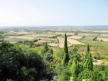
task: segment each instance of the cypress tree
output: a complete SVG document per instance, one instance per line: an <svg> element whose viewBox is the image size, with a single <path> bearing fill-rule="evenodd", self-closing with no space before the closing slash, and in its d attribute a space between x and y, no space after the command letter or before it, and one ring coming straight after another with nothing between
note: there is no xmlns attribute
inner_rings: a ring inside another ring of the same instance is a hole
<svg viewBox="0 0 108 81"><path fill-rule="evenodd" d="M44 52L46 52L50 49L48 49L48 45L46 41L44 48Z"/></svg>
<svg viewBox="0 0 108 81"><path fill-rule="evenodd" d="M90 47L88 43L87 48L87 52L90 52Z"/></svg>
<svg viewBox="0 0 108 81"><path fill-rule="evenodd" d="M68 53L68 49L67 40L67 36L65 32L65 36L64 45L64 50L67 55Z"/></svg>
<svg viewBox="0 0 108 81"><path fill-rule="evenodd" d="M65 35L64 46L64 55L63 59L65 60L62 61L66 62L64 64L68 63L69 59L68 50L67 37L66 33Z"/></svg>
<svg viewBox="0 0 108 81"><path fill-rule="evenodd" d="M90 51L90 46L88 44L87 49L87 50L84 60L83 66L84 70L85 68L89 70L93 70L93 64L92 57Z"/></svg>

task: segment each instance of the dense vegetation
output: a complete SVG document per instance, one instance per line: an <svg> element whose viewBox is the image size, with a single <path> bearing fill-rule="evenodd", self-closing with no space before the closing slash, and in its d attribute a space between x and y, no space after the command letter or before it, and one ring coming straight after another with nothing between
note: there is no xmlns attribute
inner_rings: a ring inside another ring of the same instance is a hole
<svg viewBox="0 0 108 81"><path fill-rule="evenodd" d="M33 43L25 42L27 43L18 43L14 44L4 41L3 40L0 44L0 81L38 81L42 80L55 81L108 81L108 66L102 66L104 65L97 66L99 65L95 66L93 64L93 58L90 50L90 46L88 43L87 48L83 54L81 54L76 46L71 50L68 47L67 40L67 36L65 33L64 40L65 38L64 45L64 49L58 48L53 48L49 47L47 43L46 44L45 42L43 47L33 47Z"/></svg>

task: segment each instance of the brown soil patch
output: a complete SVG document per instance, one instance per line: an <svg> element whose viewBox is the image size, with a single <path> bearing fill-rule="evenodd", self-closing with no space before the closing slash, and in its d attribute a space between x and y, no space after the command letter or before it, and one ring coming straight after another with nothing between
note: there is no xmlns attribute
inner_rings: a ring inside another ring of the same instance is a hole
<svg viewBox="0 0 108 81"><path fill-rule="evenodd" d="M75 39L79 39L83 37L81 36L74 36L76 35L68 37L68 38Z"/></svg>
<svg viewBox="0 0 108 81"><path fill-rule="evenodd" d="M92 63L95 65L108 65L108 61L104 60L98 60L95 62Z"/></svg>
<svg viewBox="0 0 108 81"><path fill-rule="evenodd" d="M58 44L50 43L47 45L55 47L59 45Z"/></svg>
<svg viewBox="0 0 108 81"><path fill-rule="evenodd" d="M76 44L80 44L84 45L84 44L76 40L72 39L68 39L68 40L71 45Z"/></svg>

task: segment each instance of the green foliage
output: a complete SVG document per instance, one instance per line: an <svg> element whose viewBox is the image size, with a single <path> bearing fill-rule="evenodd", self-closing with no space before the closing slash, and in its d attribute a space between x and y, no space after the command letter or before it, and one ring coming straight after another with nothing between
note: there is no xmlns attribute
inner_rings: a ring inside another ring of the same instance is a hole
<svg viewBox="0 0 108 81"><path fill-rule="evenodd" d="M35 80L35 76L37 76L37 70L36 72L35 68L30 68L22 67L21 69L24 80L22 81L34 81Z"/></svg>
<svg viewBox="0 0 108 81"><path fill-rule="evenodd" d="M49 62L53 61L53 54L47 52L46 54L45 52L44 59L47 60Z"/></svg>
<svg viewBox="0 0 108 81"><path fill-rule="evenodd" d="M53 54L53 49L48 47L47 41L45 44L44 42L44 47L41 51L42 54L49 53Z"/></svg>
<svg viewBox="0 0 108 81"><path fill-rule="evenodd" d="M72 76L75 77L77 76L78 72L79 64L76 58L74 58L72 63L71 70L70 68Z"/></svg>
<svg viewBox="0 0 108 81"><path fill-rule="evenodd" d="M79 69L79 64L76 58L74 58L72 64L72 65L70 69L71 73L71 77L73 77L73 80L77 81L76 80L77 75L78 77Z"/></svg>
<svg viewBox="0 0 108 81"><path fill-rule="evenodd" d="M84 59L81 58L84 57L80 54L79 50L76 46L71 50L72 51L68 50L67 39L67 37L65 33L64 49L62 48L53 48L49 47L47 43L44 44L44 47L35 47L34 49L34 43L27 42L26 43L26 44L22 43L12 44L8 42L3 41L5 42L0 43L0 81L40 81L41 79L51 81L107 81L108 79L108 66L103 65L99 66L94 66L94 69L93 66L93 62L89 44L88 46L87 44L87 49L85 53ZM101 58L99 54L99 59ZM27 44L27 43L28 43L28 47Z"/></svg>
<svg viewBox="0 0 108 81"><path fill-rule="evenodd" d="M78 76L77 81L82 81L84 79L91 81L92 81L92 71L90 71L87 69L85 69L85 70L81 72Z"/></svg>
<svg viewBox="0 0 108 81"><path fill-rule="evenodd" d="M89 54L90 50L90 47L88 43L87 47L87 51Z"/></svg>
<svg viewBox="0 0 108 81"><path fill-rule="evenodd" d="M64 52L63 61L62 59L62 64L65 65L67 61L66 60L66 54Z"/></svg>
<svg viewBox="0 0 108 81"><path fill-rule="evenodd" d="M97 71L94 71L92 76L92 80L95 81L104 81L103 78L102 74Z"/></svg>
<svg viewBox="0 0 108 81"><path fill-rule="evenodd" d="M85 81L87 80L90 81L104 81L103 78L102 74L100 72L96 71L91 71L87 69L85 69L85 70L81 72L78 76L78 77L77 81L83 81L81 80Z"/></svg>
<svg viewBox="0 0 108 81"><path fill-rule="evenodd" d="M86 69L93 70L93 64L92 57L90 52L90 48L88 44L87 49L87 51L85 57L84 56L83 68Z"/></svg>
<svg viewBox="0 0 108 81"><path fill-rule="evenodd" d="M45 73L47 75L45 72L46 67L43 60L42 59L39 55L33 52L29 53L31 54L26 55L26 65L24 65L28 68L35 68L37 72L37 76L34 77L38 80L40 77L44 77Z"/></svg>
<svg viewBox="0 0 108 81"><path fill-rule="evenodd" d="M75 81L74 77L72 75L70 78L70 81Z"/></svg>
<svg viewBox="0 0 108 81"><path fill-rule="evenodd" d="M17 81L34 81L38 80L43 77L45 77L48 75L45 73L45 68L46 68L44 64L44 62L39 55L33 52L29 52L29 54L23 54L25 53L21 50L22 49L13 44L6 42L2 42L0 45L0 81L6 81L7 79L11 79ZM44 76L45 74L47 75L45 76Z"/></svg>
<svg viewBox="0 0 108 81"><path fill-rule="evenodd" d="M108 79L108 65L104 66L106 65L98 65L94 67L96 68L93 69L95 69L94 73L94 77L96 77L95 74L96 76L95 72L96 73L99 75L100 74L102 80L103 78L103 81L107 81ZM98 79L98 76L97 77Z"/></svg>
<svg viewBox="0 0 108 81"><path fill-rule="evenodd" d="M60 75L58 80L56 81L69 81L70 79L70 74L68 69L63 69Z"/></svg>
<svg viewBox="0 0 108 81"><path fill-rule="evenodd" d="M72 59L75 58L79 61L80 61L81 57L79 53L78 52L78 48L76 47L75 46L72 50L72 52L71 50L69 54L70 60L74 60Z"/></svg>
<svg viewBox="0 0 108 81"><path fill-rule="evenodd" d="M62 64L67 64L69 60L68 49L67 41L67 37L65 33L64 47L64 54L63 61L64 63Z"/></svg>
<svg viewBox="0 0 108 81"><path fill-rule="evenodd" d="M44 53L48 51L49 50L47 42L46 41L44 48Z"/></svg>
<svg viewBox="0 0 108 81"><path fill-rule="evenodd" d="M97 41L98 36L97 36L93 38L93 41Z"/></svg>
<svg viewBox="0 0 108 81"><path fill-rule="evenodd" d="M105 66L103 65L95 65L94 68L96 71L104 71L105 70Z"/></svg>
<svg viewBox="0 0 108 81"><path fill-rule="evenodd" d="M1 68L0 77L1 81L3 80L1 79L5 79L10 78L15 79L16 77L17 70L18 72L19 70L24 63L25 63L24 58L24 56L22 50L14 45L7 42L3 42L2 44L1 42L0 49L0 70Z"/></svg>
<svg viewBox="0 0 108 81"><path fill-rule="evenodd" d="M53 56L56 58L54 59L59 59L57 60L62 61L64 54L64 50L60 48L59 48L55 50Z"/></svg>
<svg viewBox="0 0 108 81"><path fill-rule="evenodd" d="M67 41L67 37L65 33L64 44L64 51L67 55L68 53L68 48Z"/></svg>
<svg viewBox="0 0 108 81"><path fill-rule="evenodd" d="M42 51L43 51L42 54L43 52L42 56L43 54L43 59L49 62L53 61L53 50L52 49L48 47L47 43L45 43L45 45Z"/></svg>
<svg viewBox="0 0 108 81"><path fill-rule="evenodd" d="M60 75L61 75L61 73L64 68L65 67L61 64L57 64L55 70L55 76L53 77L54 81L57 81L58 80Z"/></svg>

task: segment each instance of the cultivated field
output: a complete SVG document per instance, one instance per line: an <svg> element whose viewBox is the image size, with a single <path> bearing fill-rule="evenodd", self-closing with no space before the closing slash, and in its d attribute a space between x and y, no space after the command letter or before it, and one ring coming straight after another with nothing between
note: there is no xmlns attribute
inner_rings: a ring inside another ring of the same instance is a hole
<svg viewBox="0 0 108 81"><path fill-rule="evenodd" d="M108 65L108 31L104 30L81 30L65 29L66 30L62 29L31 29L25 30L26 29L22 30L24 29L20 30L13 30L7 31L6 35L4 39L11 42L15 43L27 41L33 42L33 44L37 46L42 46L46 41L50 47L54 47L56 51L56 47L58 47L62 49L64 46L64 35L66 32L68 40L68 45L69 49L73 48L71 47L76 45L79 46L80 46L79 49L82 54L85 49L85 46L88 44L90 44L91 48L91 52L93 55L93 57L98 55L96 54L98 54L102 57L104 57L104 60L102 59L94 61L94 65L102 65L100 64Z"/></svg>

